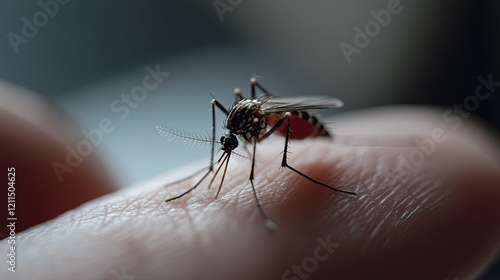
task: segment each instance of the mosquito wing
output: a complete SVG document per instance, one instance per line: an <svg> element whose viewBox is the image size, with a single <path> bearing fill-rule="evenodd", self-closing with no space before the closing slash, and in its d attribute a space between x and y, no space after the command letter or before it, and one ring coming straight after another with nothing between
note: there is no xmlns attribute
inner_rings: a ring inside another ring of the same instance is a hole
<svg viewBox="0 0 500 280"><path fill-rule="evenodd" d="M260 109L267 113L271 113L295 110L299 111L304 110L328 109L335 108L339 108L343 106L343 102L339 99L333 97L323 96L308 96L286 97L265 97L262 105Z"/></svg>

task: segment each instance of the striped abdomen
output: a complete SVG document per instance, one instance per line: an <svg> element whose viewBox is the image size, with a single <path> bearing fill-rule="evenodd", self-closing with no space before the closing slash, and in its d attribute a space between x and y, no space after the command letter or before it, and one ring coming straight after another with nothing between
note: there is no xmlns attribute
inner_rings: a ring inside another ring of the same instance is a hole
<svg viewBox="0 0 500 280"><path fill-rule="evenodd" d="M303 139L309 137L330 137L330 134L326 130L324 126L315 116L311 114L306 111L290 111L291 115L289 121L290 119L290 130L291 130L289 138L292 139ZM267 124L272 127L278 122L284 113L274 113L270 114L267 118ZM287 120L275 131L283 136L286 136Z"/></svg>

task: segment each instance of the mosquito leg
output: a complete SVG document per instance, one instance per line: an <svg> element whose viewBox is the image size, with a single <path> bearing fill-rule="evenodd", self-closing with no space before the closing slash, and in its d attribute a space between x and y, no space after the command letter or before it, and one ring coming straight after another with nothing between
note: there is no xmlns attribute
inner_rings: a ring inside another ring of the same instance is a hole
<svg viewBox="0 0 500 280"><path fill-rule="evenodd" d="M253 76L250 80L251 86L251 98L255 98L256 96L256 88L257 88L263 92L266 96L272 96L268 90L267 90L256 81L258 80L254 77Z"/></svg>
<svg viewBox="0 0 500 280"><path fill-rule="evenodd" d="M287 119L287 131L285 141L283 156L281 166L284 167L288 168L303 177L314 183L335 191L351 195L357 196L356 192L351 192L334 188L321 182L314 179L308 176L294 168L287 163L288 145L289 141L290 127L290 119Z"/></svg>
<svg viewBox="0 0 500 280"><path fill-rule="evenodd" d="M256 91L255 86L257 83L257 81L255 77L253 77L250 79L251 89L251 98L255 98L256 96Z"/></svg>
<svg viewBox="0 0 500 280"><path fill-rule="evenodd" d="M214 165L215 145L213 144L211 148L211 152L210 163L208 167L200 170L191 175L186 178L174 182L165 186L170 186L185 180L191 178L207 169L209 169L198 182L192 187L183 193L179 195L172 198L166 200L165 202L169 202L180 198L184 196L192 191L198 187L201 183L213 170ZM215 123L216 123L215 110L215 105L222 111L228 115L228 111L214 98L211 102L212 106L212 143L215 143L216 128Z"/></svg>
<svg viewBox="0 0 500 280"><path fill-rule="evenodd" d="M267 216L263 210L257 195L256 192L254 184L254 170L255 162L256 146L258 139L254 138L253 143L253 149L252 162L250 175L249 179L251 183L252 190L256 201L257 207L264 220L264 223L268 229L273 230L277 230L278 226Z"/></svg>
<svg viewBox="0 0 500 280"><path fill-rule="evenodd" d="M283 123L283 122L291 116L291 112L287 112L283 114L283 115L277 123L268 131L257 140L260 141L261 141L267 138L268 137L278 129Z"/></svg>
<svg viewBox="0 0 500 280"><path fill-rule="evenodd" d="M197 183L192 187L186 191L179 195L168 199L164 202L169 202L180 198L184 196L192 191L198 187L201 183L212 171L212 165L209 169Z"/></svg>
<svg viewBox="0 0 500 280"><path fill-rule="evenodd" d="M239 88L235 88L234 91L235 96L236 98L236 102L240 101L244 99L243 94L242 94L240 89Z"/></svg>
<svg viewBox="0 0 500 280"><path fill-rule="evenodd" d="M167 187L178 184L179 183L187 180L192 178L201 173L207 170L210 172L211 166L207 166L209 167L205 167L186 177L183 178L169 183L163 186L163 187Z"/></svg>
<svg viewBox="0 0 500 280"><path fill-rule="evenodd" d="M216 106L223 112L227 115L229 114L228 110L215 99L212 99L211 103Z"/></svg>
<svg viewBox="0 0 500 280"><path fill-rule="evenodd" d="M212 171L213 169L213 165L215 149L215 140L216 130L215 121L216 123L215 116L215 110L214 101L216 102L214 98L211 103L212 105L212 141L211 154L210 163L210 167L209 171Z"/></svg>
<svg viewBox="0 0 500 280"><path fill-rule="evenodd" d="M216 106L227 115L228 113L227 109L225 109L214 97L211 102L212 106L212 143L211 152L210 167L210 171L214 170L213 169L214 161L215 148L216 138L215 140L216 134L216 125L215 106Z"/></svg>

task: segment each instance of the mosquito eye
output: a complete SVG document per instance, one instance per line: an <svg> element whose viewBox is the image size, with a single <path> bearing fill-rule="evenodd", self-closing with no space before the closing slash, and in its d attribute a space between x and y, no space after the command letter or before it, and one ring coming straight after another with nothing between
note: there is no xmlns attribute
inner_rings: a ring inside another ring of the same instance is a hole
<svg viewBox="0 0 500 280"><path fill-rule="evenodd" d="M234 150L238 145L239 143L235 135L231 134L224 134L221 138L221 140L222 146L226 149Z"/></svg>

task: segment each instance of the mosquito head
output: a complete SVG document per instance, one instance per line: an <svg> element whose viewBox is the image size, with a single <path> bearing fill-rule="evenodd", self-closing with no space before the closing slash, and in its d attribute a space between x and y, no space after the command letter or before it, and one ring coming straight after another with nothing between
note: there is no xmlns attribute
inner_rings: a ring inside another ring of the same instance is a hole
<svg viewBox="0 0 500 280"><path fill-rule="evenodd" d="M221 137L220 141L222 145L221 149L225 151L231 151L235 149L238 145L239 143L235 135L229 132L225 132Z"/></svg>

